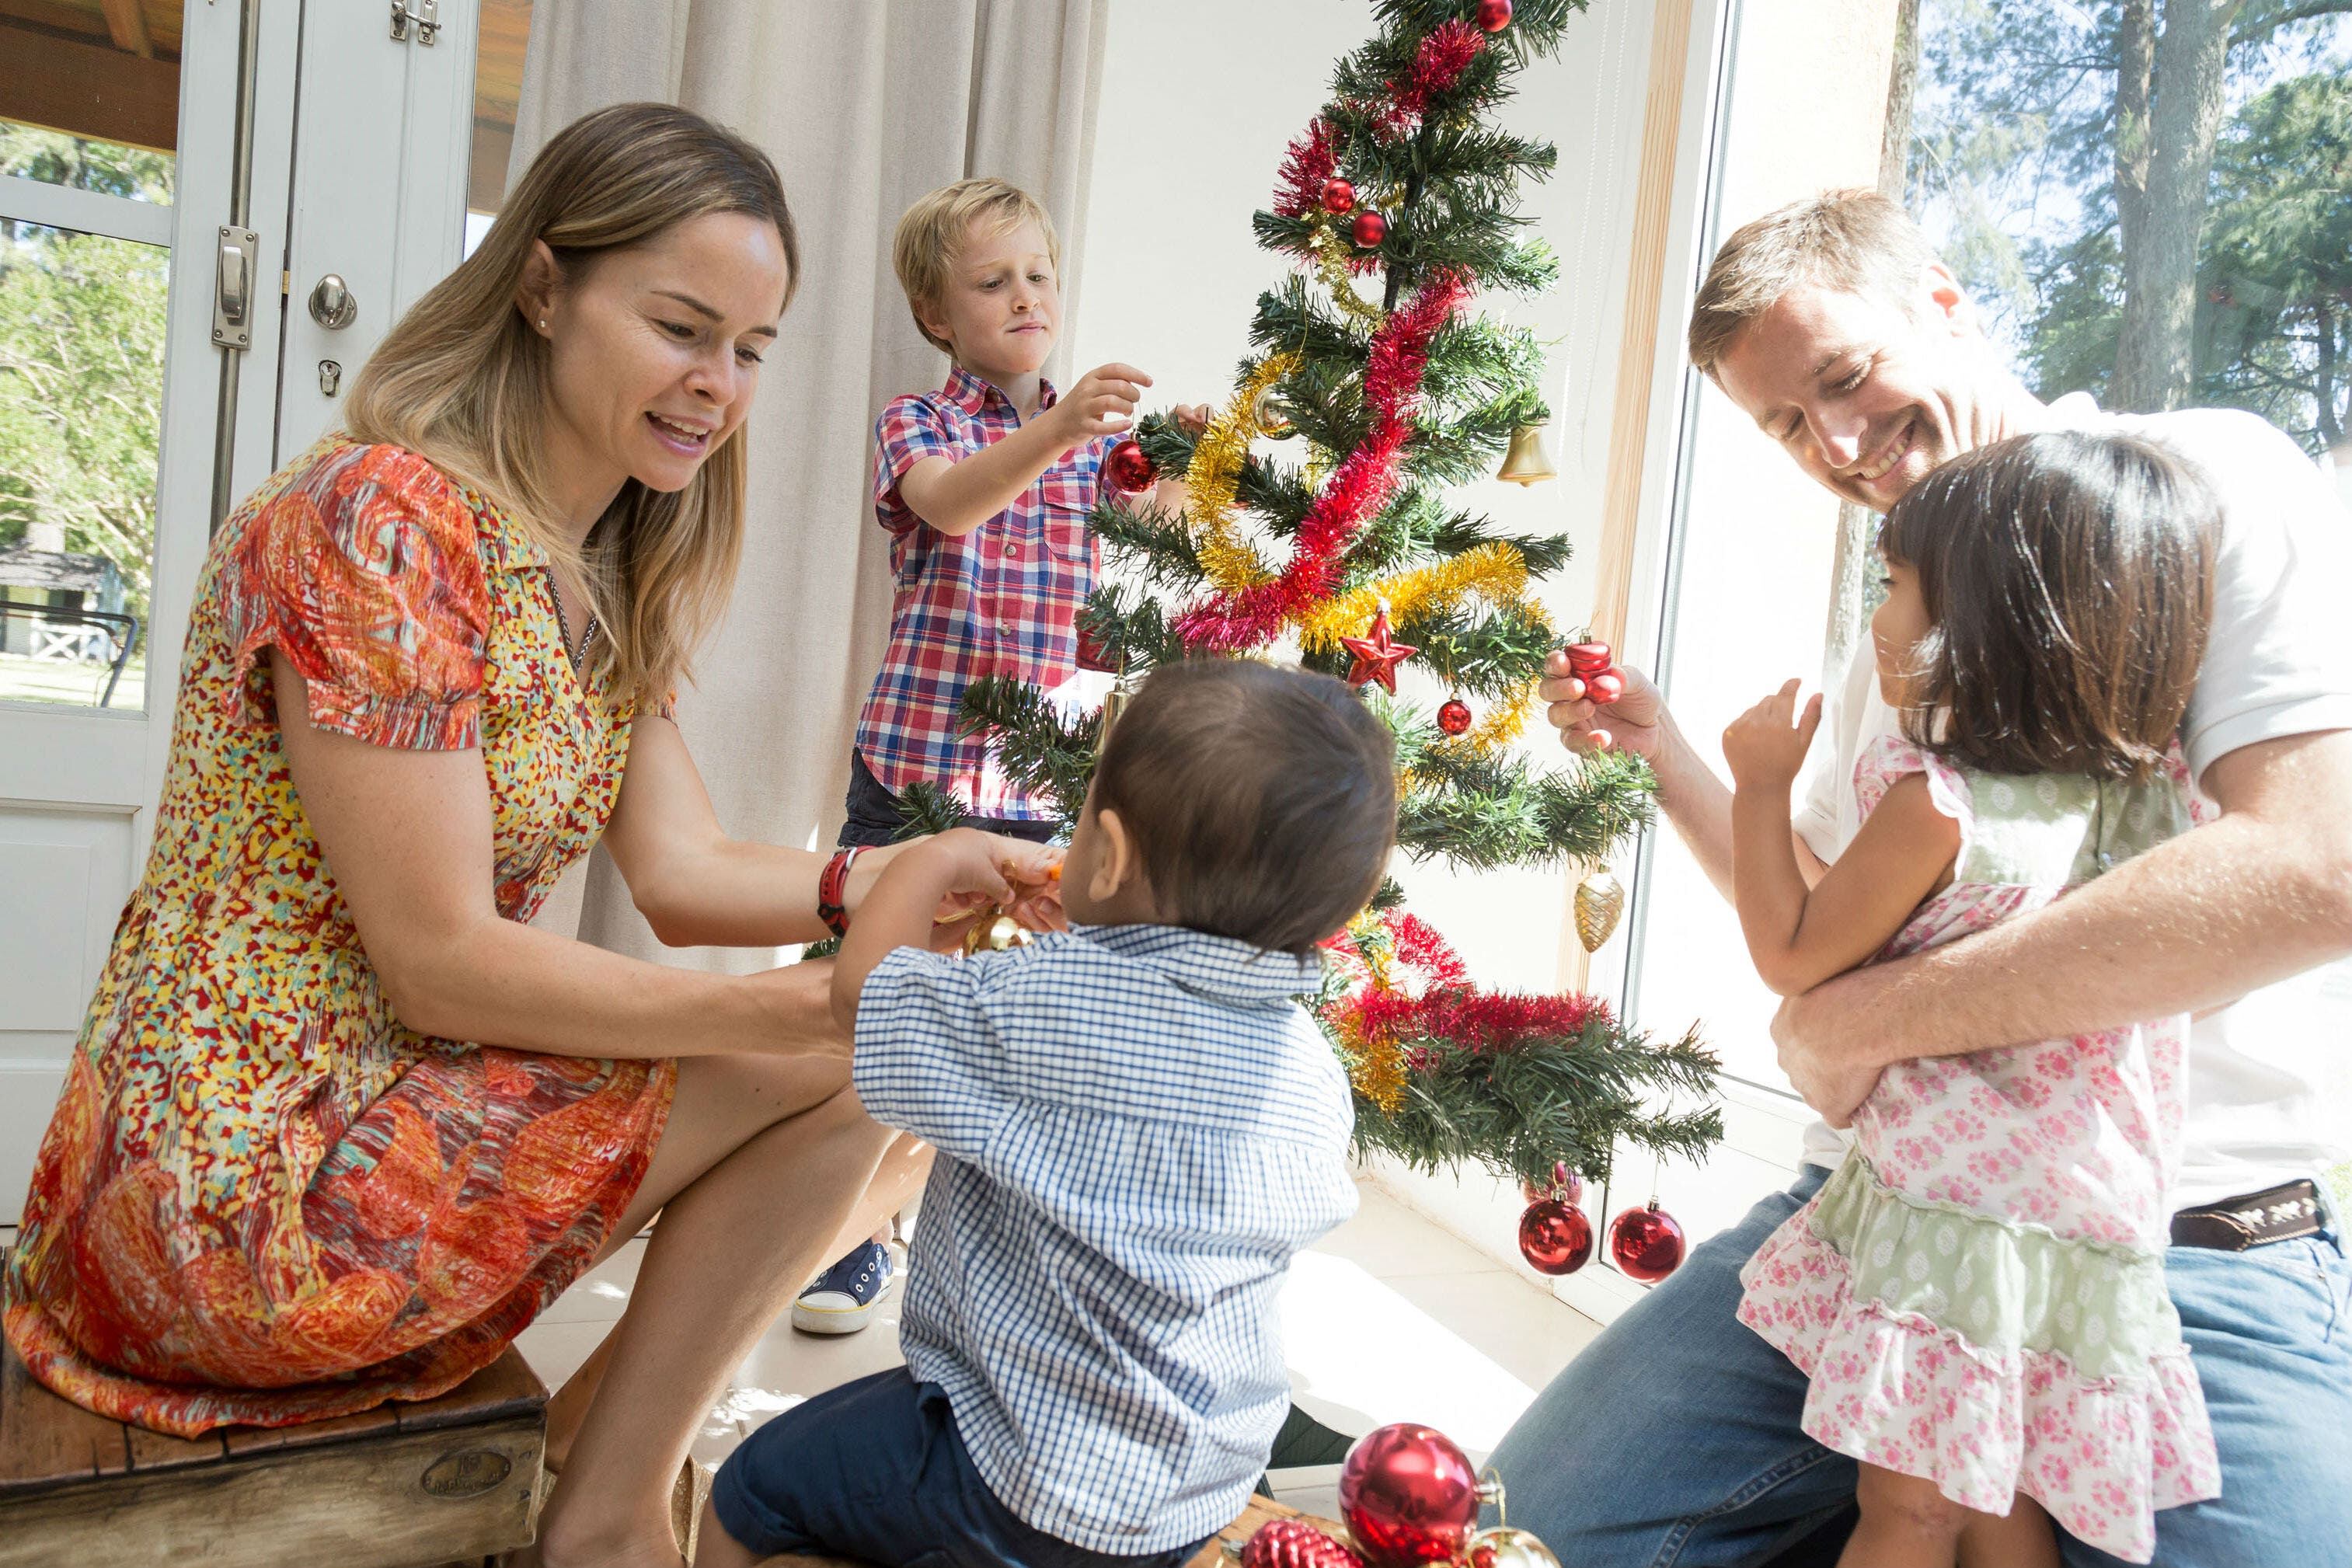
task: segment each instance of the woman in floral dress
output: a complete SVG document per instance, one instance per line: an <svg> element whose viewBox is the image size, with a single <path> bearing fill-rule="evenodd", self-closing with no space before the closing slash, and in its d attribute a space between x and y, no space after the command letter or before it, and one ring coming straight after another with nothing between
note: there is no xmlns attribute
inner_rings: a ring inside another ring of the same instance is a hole
<svg viewBox="0 0 2352 1568"><path fill-rule="evenodd" d="M1854 1148L1821 1190L1765 1242L1744 1269L1740 1318L1808 1374L1805 1433L1860 1462L1861 1520L1841 1563L1877 1568L2057 1565L2050 1521L2102 1552L2145 1563L2155 1547L2155 1510L2220 1495L2214 1441L2162 1271L2181 1117L2187 1019L2174 1016L2099 1035L1901 1063L1888 1069L1853 1119ZM1888 596L1873 621L1882 689L1904 727L1864 752L1855 772L1864 824L1847 851L1808 889L1788 829L1789 791L1819 716L1819 698L1798 718L1794 681L1731 726L1735 900L1759 971L1775 990L1794 994L1874 957L1895 958L1988 929L2189 827L2196 805L2175 741L2206 645L2219 508L2202 482L2137 437L2052 433L2001 441L1946 463L1895 508L1885 528Z"/></svg>
<svg viewBox="0 0 2352 1568"><path fill-rule="evenodd" d="M744 416L794 280L794 231L775 170L757 149L682 110L634 104L592 114L553 139L478 250L393 329L352 390L348 426L287 465L224 523L201 576L186 645L168 771L144 877L127 905L39 1159L6 1284L5 1334L41 1383L100 1414L185 1436L236 1423L278 1426L438 1394L485 1365L594 1259L662 1213L625 1319L551 1408L550 1458L565 1467L537 1549L548 1563L676 1562L667 1496L699 1416L740 1357L815 1267L908 1196L927 1161L866 1120L846 1089L848 1043L829 1021L824 963L736 977L661 968L563 939L527 924L563 870L601 840L665 941L771 947L818 938L824 857L726 838L666 708L693 646L726 604L743 532ZM853 910L887 850L823 893Z"/></svg>

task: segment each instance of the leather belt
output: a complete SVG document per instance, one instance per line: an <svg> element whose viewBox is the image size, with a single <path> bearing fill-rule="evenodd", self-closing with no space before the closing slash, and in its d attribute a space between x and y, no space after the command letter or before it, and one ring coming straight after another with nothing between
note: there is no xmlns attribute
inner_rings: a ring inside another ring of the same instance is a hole
<svg viewBox="0 0 2352 1568"><path fill-rule="evenodd" d="M2321 1230L2319 1194L2314 1182L2303 1178L2260 1192L2223 1199L2214 1204L2176 1212L2170 1226L2170 1245L2228 1251L2240 1251L2273 1242L2314 1236Z"/></svg>

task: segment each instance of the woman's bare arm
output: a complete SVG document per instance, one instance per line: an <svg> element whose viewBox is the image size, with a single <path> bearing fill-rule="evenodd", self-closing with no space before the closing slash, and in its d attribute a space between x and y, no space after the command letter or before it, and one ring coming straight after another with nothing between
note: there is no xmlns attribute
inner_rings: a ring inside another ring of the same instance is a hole
<svg viewBox="0 0 2352 1568"><path fill-rule="evenodd" d="M490 792L479 752L402 752L310 727L305 682L274 649L271 669L289 768L298 797L395 1015L408 1027L434 1036L574 1057L635 1058L738 1052L847 1056L848 1040L831 1017L829 964L802 964L748 977L670 969L613 953L503 918L494 904ZM814 904L814 871L805 896Z"/></svg>

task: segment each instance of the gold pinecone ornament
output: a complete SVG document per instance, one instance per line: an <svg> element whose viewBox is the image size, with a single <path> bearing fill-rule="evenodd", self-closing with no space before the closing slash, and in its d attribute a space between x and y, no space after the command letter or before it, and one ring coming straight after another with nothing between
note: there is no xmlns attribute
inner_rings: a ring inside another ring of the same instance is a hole
<svg viewBox="0 0 2352 1568"><path fill-rule="evenodd" d="M1580 939L1588 952L1598 951L1616 931L1625 904L1625 889L1608 869L1599 868L1577 884L1573 900L1574 921Z"/></svg>

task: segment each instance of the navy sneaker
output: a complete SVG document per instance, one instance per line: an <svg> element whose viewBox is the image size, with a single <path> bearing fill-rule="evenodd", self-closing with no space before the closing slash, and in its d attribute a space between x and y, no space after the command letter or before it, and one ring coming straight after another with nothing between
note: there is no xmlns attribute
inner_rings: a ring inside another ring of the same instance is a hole
<svg viewBox="0 0 2352 1568"><path fill-rule="evenodd" d="M806 1332L834 1335L854 1333L865 1328L895 1279L898 1266L887 1246L869 1241L839 1260L803 1291L792 1308L793 1327Z"/></svg>

